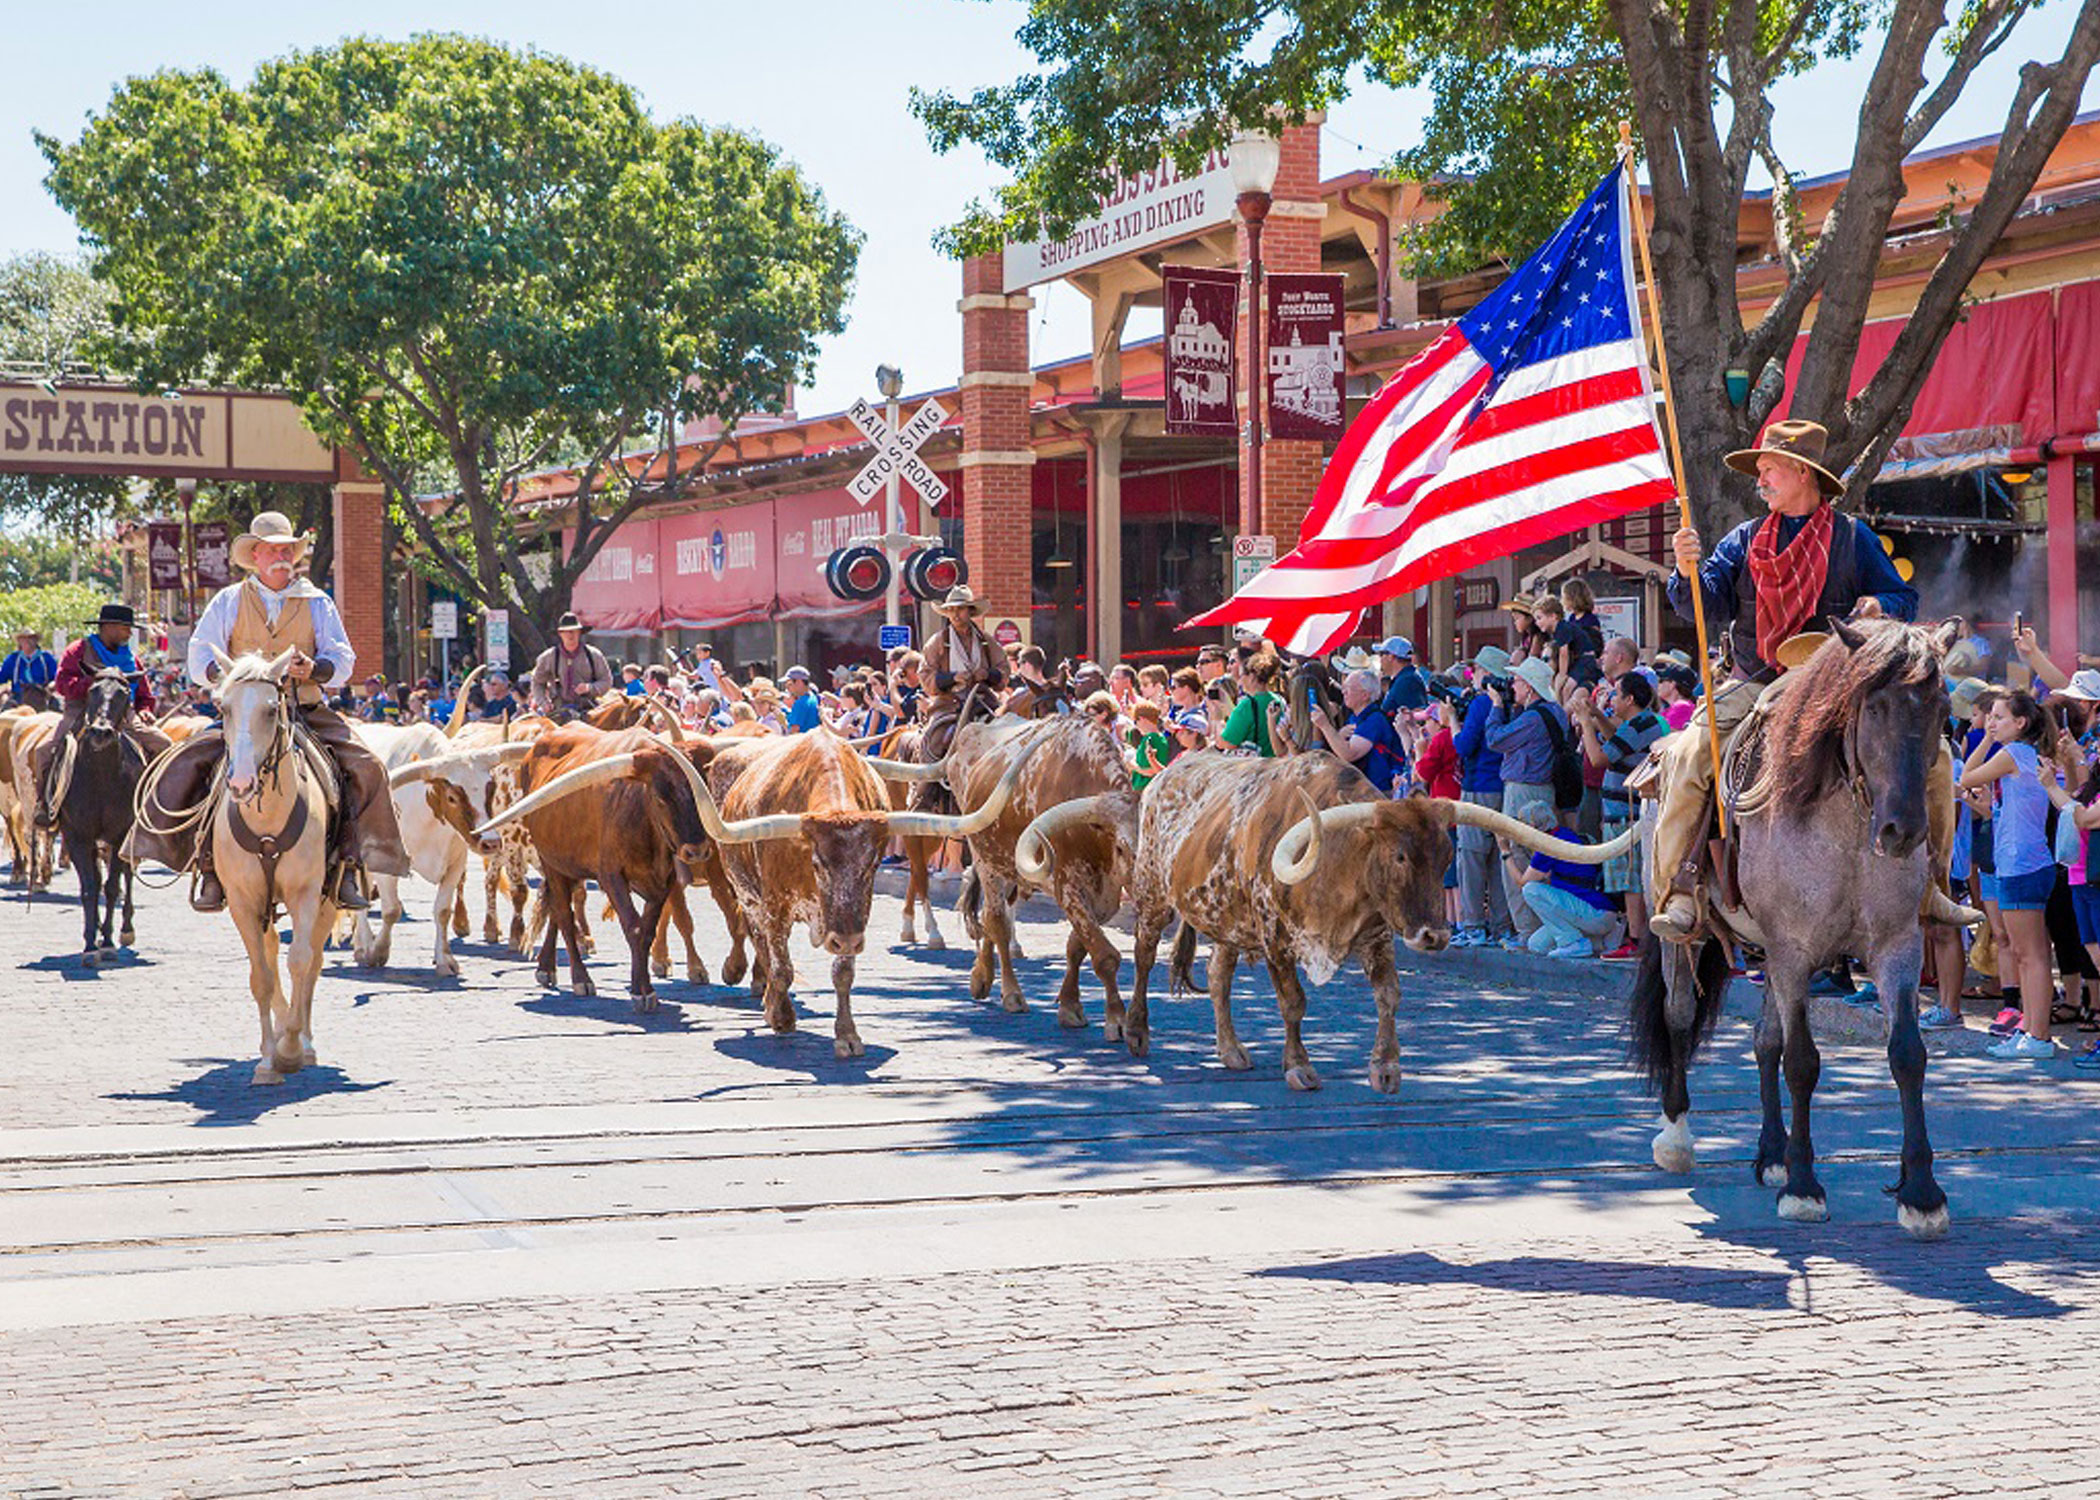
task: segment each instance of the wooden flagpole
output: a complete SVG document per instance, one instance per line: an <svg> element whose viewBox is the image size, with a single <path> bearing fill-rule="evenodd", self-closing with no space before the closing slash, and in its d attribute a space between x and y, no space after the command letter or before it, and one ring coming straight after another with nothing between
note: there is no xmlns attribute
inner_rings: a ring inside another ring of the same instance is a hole
<svg viewBox="0 0 2100 1500"><path fill-rule="evenodd" d="M1632 176L1632 145L1630 121L1619 121L1619 158L1622 172L1626 174L1626 208L1632 218L1646 291L1666 418L1666 430L1682 528L1690 528L1693 522L1688 495L1655 276L1653 270L1646 219ZM1714 778L1716 815L1722 837L1728 836L1727 811L1720 793L1721 751L1715 719L1715 693L1701 583L1695 571L1690 583L1699 667L1704 697L1702 706Z"/></svg>

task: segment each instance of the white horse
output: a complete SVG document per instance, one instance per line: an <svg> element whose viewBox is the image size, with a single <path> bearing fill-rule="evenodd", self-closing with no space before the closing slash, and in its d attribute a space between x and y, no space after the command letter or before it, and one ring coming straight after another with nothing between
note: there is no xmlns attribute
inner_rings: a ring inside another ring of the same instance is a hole
<svg viewBox="0 0 2100 1500"><path fill-rule="evenodd" d="M231 915L249 954L251 987L260 1018L260 1059L252 1083L271 1084L315 1061L311 1030L312 1001L326 943L338 910L325 891L329 805L323 776L294 738L296 680L287 675L293 649L271 660L253 652L235 660L216 650L220 672L215 692L225 736L225 790L206 831ZM289 995L280 976L276 909L281 904L291 919Z"/></svg>

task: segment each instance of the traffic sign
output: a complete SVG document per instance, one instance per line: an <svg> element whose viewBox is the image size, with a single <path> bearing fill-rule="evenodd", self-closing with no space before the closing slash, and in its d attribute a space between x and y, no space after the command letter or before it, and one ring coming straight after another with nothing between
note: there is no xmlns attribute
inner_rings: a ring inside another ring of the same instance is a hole
<svg viewBox="0 0 2100 1500"><path fill-rule="evenodd" d="M885 653L900 647L909 648L912 644L912 627L908 624L901 623L896 625L884 624L878 628L878 648Z"/></svg>
<svg viewBox="0 0 2100 1500"><path fill-rule="evenodd" d="M911 484L931 506L939 507L948 496L948 488L917 453L917 448L946 422L949 414L936 400L928 399L910 421L895 430L872 404L861 398L848 409L847 416L878 451L848 484L849 493L863 506L878 494L893 475Z"/></svg>
<svg viewBox="0 0 2100 1500"><path fill-rule="evenodd" d="M453 600L432 600L430 604L430 635L435 640L451 640L456 638L458 633L458 604Z"/></svg>
<svg viewBox="0 0 2100 1500"><path fill-rule="evenodd" d="M508 672L510 665L510 635L507 609L489 609L484 611L485 647L484 656L489 670Z"/></svg>
<svg viewBox="0 0 2100 1500"><path fill-rule="evenodd" d="M1276 559L1276 537L1269 535L1243 534L1234 538L1233 547L1234 569L1234 593L1244 589L1251 580Z"/></svg>

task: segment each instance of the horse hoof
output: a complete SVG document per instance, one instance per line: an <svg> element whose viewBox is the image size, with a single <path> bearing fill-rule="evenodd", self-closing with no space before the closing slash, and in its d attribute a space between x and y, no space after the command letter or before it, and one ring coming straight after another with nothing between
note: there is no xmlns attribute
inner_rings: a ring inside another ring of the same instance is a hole
<svg viewBox="0 0 2100 1500"><path fill-rule="evenodd" d="M1769 1163L1757 1168L1757 1180L1761 1186L1774 1189L1783 1188L1787 1180L1787 1171L1784 1165L1779 1163Z"/></svg>
<svg viewBox="0 0 2100 1500"><path fill-rule="evenodd" d="M1662 1130L1654 1137L1651 1152L1654 1163L1660 1170L1682 1176L1691 1173L1696 1165L1695 1146L1687 1122L1681 1118L1674 1121L1666 1119Z"/></svg>
<svg viewBox="0 0 2100 1500"><path fill-rule="evenodd" d="M1388 1064L1372 1064L1369 1069L1369 1085L1377 1092L1388 1094L1397 1094L1400 1089L1401 1070L1397 1062Z"/></svg>
<svg viewBox="0 0 2100 1500"><path fill-rule="evenodd" d="M1286 1082L1293 1091L1314 1092L1321 1088L1322 1081L1317 1073L1309 1066L1301 1066L1288 1069L1285 1075Z"/></svg>
<svg viewBox="0 0 2100 1500"><path fill-rule="evenodd" d="M1797 1222L1824 1222L1829 1217L1826 1199L1822 1196L1808 1197L1782 1194L1777 1201L1777 1213L1781 1218Z"/></svg>
<svg viewBox="0 0 2100 1500"><path fill-rule="evenodd" d="M251 1079L251 1086L273 1086L283 1084L283 1078L277 1071L266 1064L259 1064Z"/></svg>
<svg viewBox="0 0 2100 1500"><path fill-rule="evenodd" d="M865 1055L865 1046L861 1039L857 1035L835 1037L834 1048L837 1059L848 1060Z"/></svg>
<svg viewBox="0 0 2100 1500"><path fill-rule="evenodd" d="M1930 1241L1942 1238L1948 1233L1951 1218L1945 1205L1929 1211L1921 1210L1899 1203L1897 1210L1897 1220L1900 1227L1915 1240Z"/></svg>
<svg viewBox="0 0 2100 1500"><path fill-rule="evenodd" d="M121 929L118 939L118 947L127 949L135 947L135 930L129 927Z"/></svg>

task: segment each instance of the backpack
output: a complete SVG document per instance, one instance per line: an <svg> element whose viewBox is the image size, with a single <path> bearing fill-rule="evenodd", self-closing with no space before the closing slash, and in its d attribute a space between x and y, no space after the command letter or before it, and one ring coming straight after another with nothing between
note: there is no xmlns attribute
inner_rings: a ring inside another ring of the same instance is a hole
<svg viewBox="0 0 2100 1500"><path fill-rule="evenodd" d="M1552 747L1552 771L1551 776L1556 808L1575 808L1581 805L1585 790L1580 759L1574 743L1543 703L1535 703L1529 711L1538 712L1546 728Z"/></svg>

